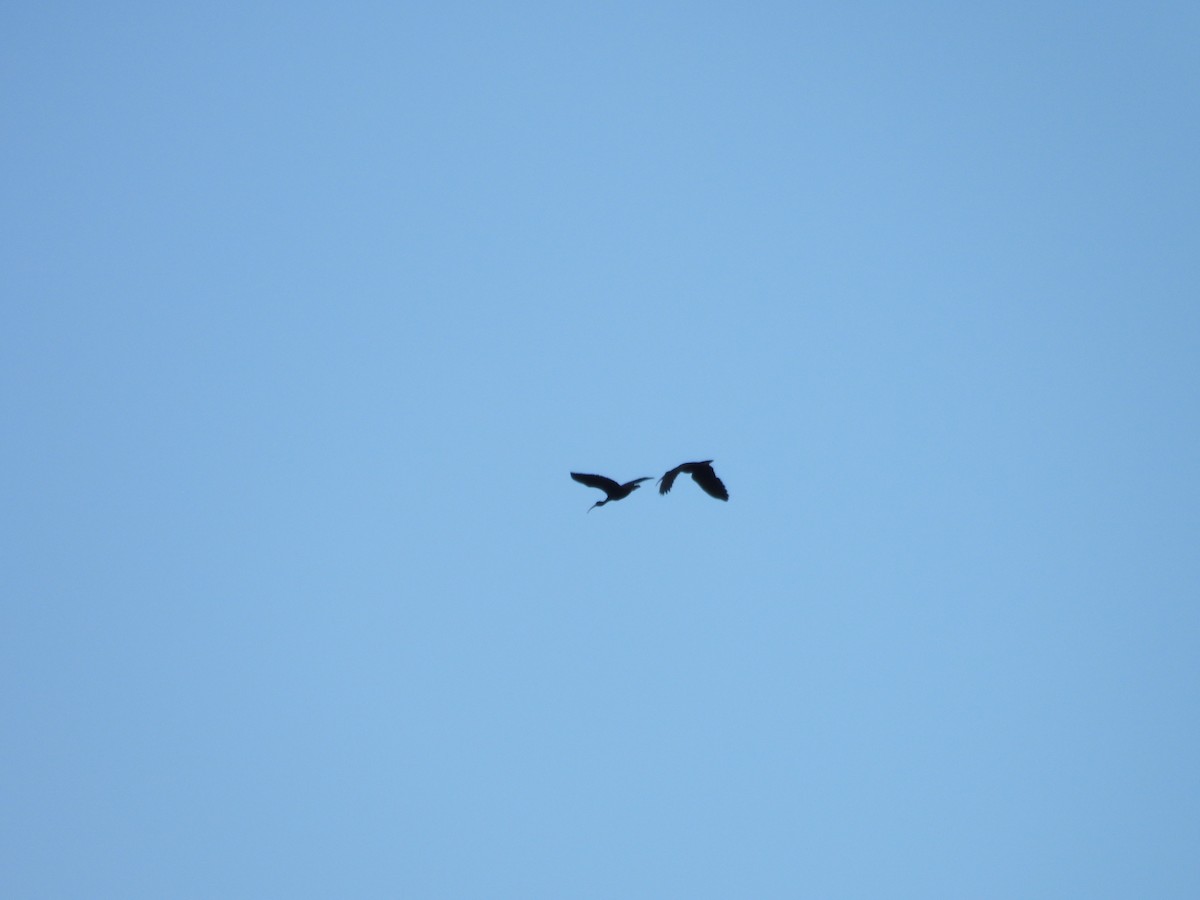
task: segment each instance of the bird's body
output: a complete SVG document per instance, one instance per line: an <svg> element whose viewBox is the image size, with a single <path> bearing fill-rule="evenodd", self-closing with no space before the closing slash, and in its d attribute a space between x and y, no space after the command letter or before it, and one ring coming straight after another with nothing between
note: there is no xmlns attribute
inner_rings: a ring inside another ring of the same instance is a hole
<svg viewBox="0 0 1200 900"><path fill-rule="evenodd" d="M711 466L712 460L684 463L665 473L659 480L659 489L660 495L666 495L671 489L677 476L685 472L691 475L692 479L707 493L712 497L725 501L729 499L728 491Z"/></svg>
<svg viewBox="0 0 1200 900"><path fill-rule="evenodd" d="M572 479L587 486L600 489L605 492L606 496L604 500L598 501L588 510L626 497L639 487L641 482L649 480L649 477L643 477L621 484L612 479L599 475L570 472Z"/></svg>

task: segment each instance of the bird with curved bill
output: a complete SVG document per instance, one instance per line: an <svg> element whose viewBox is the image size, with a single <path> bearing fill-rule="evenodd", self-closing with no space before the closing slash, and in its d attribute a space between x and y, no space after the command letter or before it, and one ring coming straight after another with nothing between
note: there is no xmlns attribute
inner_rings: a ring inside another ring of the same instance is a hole
<svg viewBox="0 0 1200 900"><path fill-rule="evenodd" d="M692 478L706 493L715 498L724 501L728 501L729 495L725 486L713 469L711 464L713 460L683 463L665 473L659 480L659 489L660 495L666 495L671 489L677 476L682 473L689 473Z"/></svg>
<svg viewBox="0 0 1200 900"><path fill-rule="evenodd" d="M623 499L640 487L640 483L649 479L649 477L643 477L621 484L612 479L600 475L579 473L570 473L572 479L589 487L597 488L605 492L606 496L604 500L598 501L587 511L610 502Z"/></svg>

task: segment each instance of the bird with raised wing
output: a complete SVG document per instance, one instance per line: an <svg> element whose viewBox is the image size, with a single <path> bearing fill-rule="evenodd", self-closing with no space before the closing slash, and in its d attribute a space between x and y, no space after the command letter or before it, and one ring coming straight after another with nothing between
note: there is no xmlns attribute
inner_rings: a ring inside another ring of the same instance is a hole
<svg viewBox="0 0 1200 900"><path fill-rule="evenodd" d="M649 479L649 477L643 477L621 484L612 479L600 475L579 473L570 473L572 479L587 486L600 489L605 492L606 498L595 503L588 511L612 501L623 499L640 487L640 483Z"/></svg>
<svg viewBox="0 0 1200 900"><path fill-rule="evenodd" d="M660 495L666 495L671 489L677 476L681 473L689 473L692 478L706 493L715 498L725 501L729 499L728 491L711 466L712 460L684 463L665 473L659 480L659 489Z"/></svg>

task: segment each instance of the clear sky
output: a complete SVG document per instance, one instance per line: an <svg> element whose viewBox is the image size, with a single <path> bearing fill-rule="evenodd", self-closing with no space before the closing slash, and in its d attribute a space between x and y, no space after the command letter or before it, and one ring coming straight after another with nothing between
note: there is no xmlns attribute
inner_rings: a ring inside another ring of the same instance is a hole
<svg viewBox="0 0 1200 900"><path fill-rule="evenodd" d="M0 555L0 896L19 898L449 897L1189 898L1200 896L1200 14L1196 3L118 3L8 3L0 14L0 390ZM588 514L599 494L568 479L572 469L628 479L711 457L732 498L721 504L684 478L665 499L652 486Z"/></svg>

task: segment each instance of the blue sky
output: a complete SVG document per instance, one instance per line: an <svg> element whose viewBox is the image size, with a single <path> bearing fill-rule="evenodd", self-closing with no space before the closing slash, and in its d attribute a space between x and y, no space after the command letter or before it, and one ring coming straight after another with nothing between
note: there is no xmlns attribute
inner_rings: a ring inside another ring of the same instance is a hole
<svg viewBox="0 0 1200 900"><path fill-rule="evenodd" d="M3 511L0 892L11 897L1195 897L1200 889L1200 471L1199 14L1190 4L170 4L11 4L0 16L3 239L0 244ZM724 505L682 480L667 499L646 488L586 516L598 494L569 480L572 469L628 479L709 457L730 489Z"/></svg>

